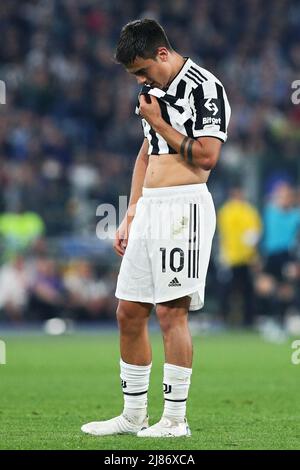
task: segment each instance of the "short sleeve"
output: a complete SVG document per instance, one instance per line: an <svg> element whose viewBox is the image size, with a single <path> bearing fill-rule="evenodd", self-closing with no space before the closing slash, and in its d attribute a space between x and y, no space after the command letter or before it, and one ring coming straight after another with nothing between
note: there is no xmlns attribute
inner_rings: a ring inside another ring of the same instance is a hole
<svg viewBox="0 0 300 470"><path fill-rule="evenodd" d="M213 80L207 80L194 89L191 94L190 99L191 108L193 113L193 137L197 138L203 136L219 138L224 143L227 139L227 130L230 118L231 111L225 90L221 83Z"/></svg>

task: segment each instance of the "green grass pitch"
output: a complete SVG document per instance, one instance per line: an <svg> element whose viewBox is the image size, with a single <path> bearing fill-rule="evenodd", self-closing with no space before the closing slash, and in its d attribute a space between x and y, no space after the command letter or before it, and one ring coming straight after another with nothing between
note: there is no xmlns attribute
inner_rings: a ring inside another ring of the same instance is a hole
<svg viewBox="0 0 300 470"><path fill-rule="evenodd" d="M162 439L143 439L132 436L91 437L80 432L80 425L91 420L110 419L122 410L122 399L119 381L119 347L117 334L100 332L92 335L77 334L57 337L41 336L13 336L1 337L6 343L8 364L0 366L0 449L87 449L128 450L143 449L147 450L238 449L300 449L300 367L291 363L291 340L279 345L266 343L258 335L241 333L194 337L194 361L192 383L188 405L188 419L192 432L192 438ZM149 397L149 411L151 423L159 419L163 407L162 384L163 351L160 335L152 334L153 364Z"/></svg>

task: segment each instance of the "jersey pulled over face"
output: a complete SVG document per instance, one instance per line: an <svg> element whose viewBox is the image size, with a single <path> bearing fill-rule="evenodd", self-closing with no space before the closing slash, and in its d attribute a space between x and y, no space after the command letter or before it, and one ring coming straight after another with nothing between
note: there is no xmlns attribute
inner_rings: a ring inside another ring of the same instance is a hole
<svg viewBox="0 0 300 470"><path fill-rule="evenodd" d="M198 65L188 57L183 66L179 72L166 88L160 88L153 83L147 83L143 85L141 93L154 96L158 99L163 119L175 129L182 134L192 138L207 137L214 137L219 139L224 143L227 138L227 130L230 118L231 111L227 96L223 86L219 80L211 73ZM145 136L149 143L148 155L173 154L177 153L148 123L146 119L142 118L142 125ZM136 114L139 114L139 105L136 108Z"/></svg>

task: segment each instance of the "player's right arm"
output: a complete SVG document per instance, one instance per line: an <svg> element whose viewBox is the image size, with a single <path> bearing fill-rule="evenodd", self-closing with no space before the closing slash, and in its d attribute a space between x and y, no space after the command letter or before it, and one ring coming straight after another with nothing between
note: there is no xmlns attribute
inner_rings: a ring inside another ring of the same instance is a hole
<svg viewBox="0 0 300 470"><path fill-rule="evenodd" d="M145 138L138 154L135 164L133 172L129 204L127 212L116 233L113 247L117 254L121 256L124 255L127 244L130 228L131 223L135 215L136 205L137 202L142 195L142 190L147 169L148 163L148 148L149 144L147 139Z"/></svg>

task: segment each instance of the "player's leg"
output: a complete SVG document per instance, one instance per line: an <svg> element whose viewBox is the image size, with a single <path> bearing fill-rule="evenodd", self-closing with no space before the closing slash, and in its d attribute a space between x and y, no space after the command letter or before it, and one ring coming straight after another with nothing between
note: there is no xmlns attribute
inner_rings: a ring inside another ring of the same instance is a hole
<svg viewBox="0 0 300 470"><path fill-rule="evenodd" d="M137 424L143 423L147 415L147 395L149 384L152 354L148 331L148 321L153 305L147 303L135 302L120 300L117 311L117 315L120 334L120 344L121 358L120 362L121 374L121 381L124 398L124 406L123 415L133 422Z"/></svg>
<svg viewBox="0 0 300 470"><path fill-rule="evenodd" d="M188 324L188 310L197 310L203 307L206 275L210 256L212 240L215 229L216 221L214 206L211 196L205 184L179 187L155 188L148 188L144 195L151 203L151 229L159 228L158 236L148 241L148 250L150 255L154 287L154 301L157 306L157 313L164 339L165 353L166 362L164 366L164 392L165 404L163 416L160 422L143 431L138 432L138 437L177 437L190 435L185 416L191 374L192 356L192 344Z"/></svg>
<svg viewBox="0 0 300 470"><path fill-rule="evenodd" d="M120 347L121 357L124 362L135 365L146 366L151 363L151 347L148 332L148 321L153 305L148 303L136 302L120 300L118 304L117 313L117 317L120 334Z"/></svg>
<svg viewBox="0 0 300 470"><path fill-rule="evenodd" d="M157 304L156 311L163 337L165 353L164 376L163 380L165 404L162 418L158 423L138 433L138 437L171 437L190 436L190 432L186 418L186 405L190 383L190 379L192 371L192 343L191 336L188 325L188 310L191 298L186 296L179 299Z"/></svg>
<svg viewBox="0 0 300 470"><path fill-rule="evenodd" d="M117 311L117 316L120 333L120 347L121 351L120 370L121 384L124 397L124 408L122 414L112 419L105 421L92 422L85 425L81 428L83 432L97 436L128 433L136 433L140 430L148 426L147 409L147 396L151 367L151 348L149 340L147 323L152 309L152 304L120 300Z"/></svg>
<svg viewBox="0 0 300 470"><path fill-rule="evenodd" d="M156 313L163 336L165 355L165 363L174 364L182 367L191 368L192 364L192 341L188 323L188 311L191 299L188 295L181 298L157 304L156 309Z"/></svg>

